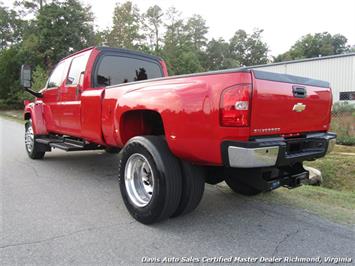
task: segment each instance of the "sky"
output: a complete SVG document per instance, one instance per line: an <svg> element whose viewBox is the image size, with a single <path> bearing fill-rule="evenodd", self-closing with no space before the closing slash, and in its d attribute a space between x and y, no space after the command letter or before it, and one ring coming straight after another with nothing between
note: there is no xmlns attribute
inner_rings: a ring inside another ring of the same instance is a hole
<svg viewBox="0 0 355 266"><path fill-rule="evenodd" d="M238 29L243 29L250 33L256 28L264 30L262 37L264 41L268 44L270 51L270 55L277 55L286 51L302 36L306 34L326 31L332 34L340 33L346 37L350 45L355 45L355 0L252 0L151 0L133 0L140 10L144 11L150 6L157 4L164 10L173 6L182 12L182 18L187 18L195 14L200 14L206 21L209 28L208 38L223 38L228 41ZM116 3L122 3L125 1L111 0L80 0L86 4L90 4L95 17L95 25L100 29L104 29L112 25L112 15ZM9 6L14 0L0 0Z"/></svg>

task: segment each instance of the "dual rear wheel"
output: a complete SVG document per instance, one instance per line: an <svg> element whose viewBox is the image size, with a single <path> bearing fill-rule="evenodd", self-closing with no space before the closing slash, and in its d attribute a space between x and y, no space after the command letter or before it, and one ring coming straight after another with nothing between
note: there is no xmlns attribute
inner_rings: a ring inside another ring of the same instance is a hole
<svg viewBox="0 0 355 266"><path fill-rule="evenodd" d="M145 224L151 224L171 217L175 217L192 211L197 207L202 197L204 190L204 174L202 168L193 165L179 160L171 153L164 138L159 136L139 136L131 139L126 145L119 155L119 174L120 188L123 200L130 214L137 220Z"/></svg>

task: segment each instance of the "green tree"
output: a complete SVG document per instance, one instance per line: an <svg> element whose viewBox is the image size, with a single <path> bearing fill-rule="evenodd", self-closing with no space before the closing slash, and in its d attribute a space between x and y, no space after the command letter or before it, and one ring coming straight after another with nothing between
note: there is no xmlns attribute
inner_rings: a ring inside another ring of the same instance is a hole
<svg viewBox="0 0 355 266"><path fill-rule="evenodd" d="M113 26L111 31L107 37L107 44L114 47L133 48L137 48L139 43L143 39L139 32L140 28L140 16L138 8L130 1L128 1L122 4L117 4L114 10L113 19Z"/></svg>
<svg viewBox="0 0 355 266"><path fill-rule="evenodd" d="M158 52L160 48L160 43L162 39L161 34L162 18L164 14L162 10L158 5L154 5L154 6L148 8L148 9L143 16L143 27L147 36L149 39L149 47L156 52Z"/></svg>
<svg viewBox="0 0 355 266"><path fill-rule="evenodd" d="M54 1L44 0L16 0L18 1L14 1L14 5L20 9L20 10L18 11L24 15L32 13L33 14L37 14L43 6L49 3Z"/></svg>
<svg viewBox="0 0 355 266"><path fill-rule="evenodd" d="M262 41L261 35L264 30L255 30L252 34L248 34L245 30L238 30L230 40L230 50L231 58L242 65L248 66L260 64L264 64L268 62L268 47L266 43Z"/></svg>
<svg viewBox="0 0 355 266"><path fill-rule="evenodd" d="M208 28L206 25L206 21L199 15L193 15L192 17L188 19L185 28L186 26L186 31L188 40L192 43L194 48L199 51L207 45L207 39L206 35L208 32Z"/></svg>
<svg viewBox="0 0 355 266"><path fill-rule="evenodd" d="M62 58L73 52L77 51L94 44L95 38L93 27L93 17L90 6L82 6L78 0L68 0L62 3L52 3L44 6L38 13L36 24L36 33L38 46L37 50L43 59L44 65L50 68Z"/></svg>
<svg viewBox="0 0 355 266"><path fill-rule="evenodd" d="M240 62L232 58L229 47L229 43L224 40L221 38L217 40L213 39L212 40L208 42L205 57L206 55L205 65L204 65L206 70L217 70L231 68L240 66Z"/></svg>
<svg viewBox="0 0 355 266"><path fill-rule="evenodd" d="M182 74L198 72L204 71L201 61L200 53L194 47L192 42L188 35L187 26L181 18L181 12L174 8L170 8L167 12L167 17L165 25L166 29L164 40L164 46L163 50L161 54L165 60L170 74Z"/></svg>
<svg viewBox="0 0 355 266"><path fill-rule="evenodd" d="M17 56L18 52L18 47L11 47L0 51L0 107L2 108L6 106L11 107L16 107L19 103L18 98L19 92L20 94L19 87L19 72L21 64L20 63Z"/></svg>
<svg viewBox="0 0 355 266"><path fill-rule="evenodd" d="M300 38L291 48L291 49L283 54L281 54L274 58L274 61L277 62L298 59L315 57L332 55L345 53L350 51L350 47L347 43L347 38L340 34L331 35L331 34L327 32L322 33L308 34Z"/></svg>
<svg viewBox="0 0 355 266"><path fill-rule="evenodd" d="M0 3L0 50L4 49L21 41L24 27L24 21L20 19L18 14L15 10L11 10L1 5L1 1Z"/></svg>
<svg viewBox="0 0 355 266"><path fill-rule="evenodd" d="M180 11L173 7L172 7L167 10L166 17L167 15L167 17L165 25L166 31L165 30L164 42L165 46L170 47L174 47L183 46L186 42L186 37L185 26L184 22L181 18L182 15Z"/></svg>

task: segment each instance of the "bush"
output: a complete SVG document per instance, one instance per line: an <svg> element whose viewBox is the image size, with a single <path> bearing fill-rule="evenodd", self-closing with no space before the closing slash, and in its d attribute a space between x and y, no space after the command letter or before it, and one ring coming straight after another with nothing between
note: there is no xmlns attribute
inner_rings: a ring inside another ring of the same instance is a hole
<svg viewBox="0 0 355 266"><path fill-rule="evenodd" d="M355 111L355 104L347 102L338 102L333 105L332 114L331 130L337 133L337 143L345 145L355 145L355 125L354 121Z"/></svg>
<svg viewBox="0 0 355 266"><path fill-rule="evenodd" d="M336 140L337 144L345 145L349 145L350 146L355 145L355 136L342 135L338 135Z"/></svg>
<svg viewBox="0 0 355 266"><path fill-rule="evenodd" d="M45 69L40 66L38 66L34 69L33 74L33 80L32 89L36 91L38 91L44 88L45 84L47 80L47 73Z"/></svg>
<svg viewBox="0 0 355 266"><path fill-rule="evenodd" d="M333 114L344 113L350 113L355 112L355 104L350 103L346 101L344 102L337 102L333 104L332 112Z"/></svg>

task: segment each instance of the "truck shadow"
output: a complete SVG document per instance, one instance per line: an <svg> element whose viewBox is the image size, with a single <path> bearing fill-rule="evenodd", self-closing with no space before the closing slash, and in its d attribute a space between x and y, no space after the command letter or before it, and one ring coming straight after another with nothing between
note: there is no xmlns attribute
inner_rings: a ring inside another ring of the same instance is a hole
<svg viewBox="0 0 355 266"><path fill-rule="evenodd" d="M231 226L241 220L251 220L253 225L258 226L259 222L266 217L278 219L282 213L279 208L275 208L271 205L251 197L247 197L239 195L231 191L228 187L219 185L214 186L206 184L203 198L197 209L192 213L163 222L153 226L156 228L165 228L171 230L175 229L179 232L186 230L186 233L190 231L186 226L192 227L191 223L201 224L205 224L206 219L210 220L209 227L222 224ZM103 183L107 182L107 186L111 186L113 182L118 182L118 154L109 154L104 151L77 152L65 153L60 151L56 151L46 155L44 164L55 171L60 171L64 169L72 176L80 175L83 181L93 179L98 180ZM119 188L117 185L117 190L119 201L123 205L119 192Z"/></svg>
<svg viewBox="0 0 355 266"><path fill-rule="evenodd" d="M70 152L68 153L60 151L57 151L46 154L44 160L45 164L55 169L61 169L72 170L76 172L80 172L80 176L84 176L88 178L94 177L95 179L102 178L102 181L109 180L117 179L118 161L118 154L110 154L100 150L99 151L75 152Z"/></svg>

